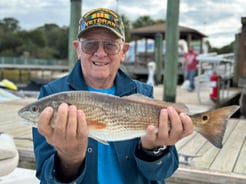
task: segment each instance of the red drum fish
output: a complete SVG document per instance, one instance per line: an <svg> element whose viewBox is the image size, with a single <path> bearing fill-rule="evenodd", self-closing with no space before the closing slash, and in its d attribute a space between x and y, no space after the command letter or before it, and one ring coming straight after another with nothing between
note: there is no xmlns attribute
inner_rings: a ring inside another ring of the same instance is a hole
<svg viewBox="0 0 246 184"><path fill-rule="evenodd" d="M153 123L158 129L160 110L169 106L173 106L178 113L183 112L188 113L188 109L184 104L178 103L170 103L150 98L139 94L135 94L128 96L119 97L111 95L94 92L82 91L69 91L67 92L62 92L51 95L38 100L26 106L19 110L18 114L25 122L28 121L33 127L37 126L37 122L40 114L47 106L54 108L54 112L51 125L56 126L54 124L58 108L61 103L66 103L70 105L75 105L79 109L84 111L89 129L89 136L95 139L103 142L112 141L118 141L131 139L143 136L148 125ZM222 148L222 142L227 122L230 117L238 110L239 106L233 105L205 112L190 115L194 125L194 129L203 136L215 146L218 148Z"/></svg>

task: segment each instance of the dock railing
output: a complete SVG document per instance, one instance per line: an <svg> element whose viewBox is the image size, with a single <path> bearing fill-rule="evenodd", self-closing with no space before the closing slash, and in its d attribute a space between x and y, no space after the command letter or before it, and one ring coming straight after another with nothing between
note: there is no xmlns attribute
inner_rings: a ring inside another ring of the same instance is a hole
<svg viewBox="0 0 246 184"><path fill-rule="evenodd" d="M202 102L200 95L201 89L201 84L204 83L209 83L211 88L212 88L212 83L210 79L211 75L214 74L218 75L218 80L217 85L216 83L218 89L217 98L216 97L215 102L218 106L225 98L227 98L229 94L229 89L231 85L231 81L233 76L234 56L234 54L232 53L220 55L218 55L215 53L211 53L207 54L203 54L198 56L197 59L199 64L198 65L198 80L197 95L200 105Z"/></svg>
<svg viewBox="0 0 246 184"><path fill-rule="evenodd" d="M11 68L19 69L38 69L55 70L68 70L68 62L65 60L46 59L27 58L8 57L0 57L0 69L13 69Z"/></svg>

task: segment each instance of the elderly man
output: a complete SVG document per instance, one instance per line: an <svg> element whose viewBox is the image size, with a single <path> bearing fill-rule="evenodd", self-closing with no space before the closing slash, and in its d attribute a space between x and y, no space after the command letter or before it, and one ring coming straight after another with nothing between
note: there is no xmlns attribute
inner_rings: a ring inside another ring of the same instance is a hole
<svg viewBox="0 0 246 184"><path fill-rule="evenodd" d="M33 129L34 146L37 165L37 176L42 183L51 183L106 184L150 184L164 183L165 178L171 176L178 167L178 157L176 149L174 145L180 139L192 133L193 129L192 122L189 116L183 113L179 114L171 107L161 110L159 122L159 132L155 132L156 128L150 123L146 130L146 135L140 138L130 140L115 142L109 142L109 145L102 144L88 137L88 132L86 118L82 109L77 109L76 106L63 103L59 107L55 128L51 127L50 122L53 112L52 108L48 107L42 112L38 122L38 129ZM120 64L124 59L129 46L125 41L124 25L119 15L110 9L99 8L90 11L83 16L79 23L79 30L78 39L73 44L79 59L70 74L64 77L51 82L41 88L40 94L39 98L59 92L63 91L78 90L84 90L93 91L110 94L118 96L122 96L139 93L153 98L153 88L141 82L130 79L119 68ZM169 130L168 121L172 122Z"/></svg>

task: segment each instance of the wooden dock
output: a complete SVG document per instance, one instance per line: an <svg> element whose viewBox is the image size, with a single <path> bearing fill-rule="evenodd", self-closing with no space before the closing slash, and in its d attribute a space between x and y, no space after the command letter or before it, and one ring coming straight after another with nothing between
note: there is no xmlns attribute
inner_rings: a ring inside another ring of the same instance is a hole
<svg viewBox="0 0 246 184"><path fill-rule="evenodd" d="M24 100L19 100L4 102L0 103L0 132L2 132L10 134L14 139L20 156L19 165L21 167L33 169L35 168L35 162L33 150L32 131L31 127L24 125L20 123L20 119L17 114L18 110L26 104L34 100L35 99L22 99Z"/></svg>
<svg viewBox="0 0 246 184"><path fill-rule="evenodd" d="M228 123L223 142L223 149L217 149L199 134L195 132L190 136L183 139L176 144L180 157L180 167L172 177L167 180L167 184L193 184L197 183L204 184L246 184L246 119L231 118ZM19 167L30 168L35 168L35 161L33 151L33 147L31 127L21 124L20 119L17 114L17 111L26 104L34 100L35 99L25 99L21 100L18 100L0 103L0 131L3 132L8 133L13 136L20 155ZM177 101L180 102L184 98L189 101L188 106L192 112L202 111L210 109L212 105L208 101L203 104L197 105L195 96L195 92L191 93L185 92L185 90L179 88L177 92ZM155 98L161 98L161 87L155 89ZM186 160L182 155L189 155L193 157ZM187 103L185 100L181 102Z"/></svg>
<svg viewBox="0 0 246 184"><path fill-rule="evenodd" d="M224 184L226 183L231 184L241 184L246 183L246 119L230 119L228 123L223 142L223 149L218 149L216 148L204 138L199 134L195 132L190 136L183 139L176 144L179 153L182 155L189 155L195 158L190 158L187 163L181 155L180 157L181 163L186 163L180 165L180 169L170 178L170 182L179 183L186 184L184 183L191 184L195 183Z"/></svg>
<svg viewBox="0 0 246 184"><path fill-rule="evenodd" d="M223 149L218 149L215 147L199 134L195 132L190 136L183 139L176 144L177 149L180 155L180 167L177 171L166 183L171 184L242 184L246 183L246 119L241 119L231 118L228 122L223 141ZM185 89L183 89L179 86L176 91L176 101L182 103L186 104L189 108L191 114L205 111L216 108L216 104L210 100L209 96L210 90L207 86L203 86L199 94L202 101L199 101L197 91L189 92ZM162 99L163 90L163 86L156 86L154 93L155 98ZM233 98L240 93L240 89L236 88L231 88L228 92L228 99ZM190 156L190 158L186 159L186 161L182 155Z"/></svg>

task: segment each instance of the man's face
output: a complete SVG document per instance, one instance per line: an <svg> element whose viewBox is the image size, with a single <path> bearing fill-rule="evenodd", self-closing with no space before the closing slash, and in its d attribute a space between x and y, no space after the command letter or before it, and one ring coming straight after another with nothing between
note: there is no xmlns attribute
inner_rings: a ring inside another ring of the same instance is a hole
<svg viewBox="0 0 246 184"><path fill-rule="evenodd" d="M189 52L193 52L194 50L194 49L191 45L189 48Z"/></svg>
<svg viewBox="0 0 246 184"><path fill-rule="evenodd" d="M118 69L120 65L121 61L123 61L125 57L125 53L127 52L129 45L125 43L120 39L112 32L106 29L102 28L95 28L87 31L80 40L79 47L77 51L80 58L84 77L87 84L93 86L96 82L96 84L100 83L102 88L111 87L113 83ZM98 85L93 87L99 87Z"/></svg>

